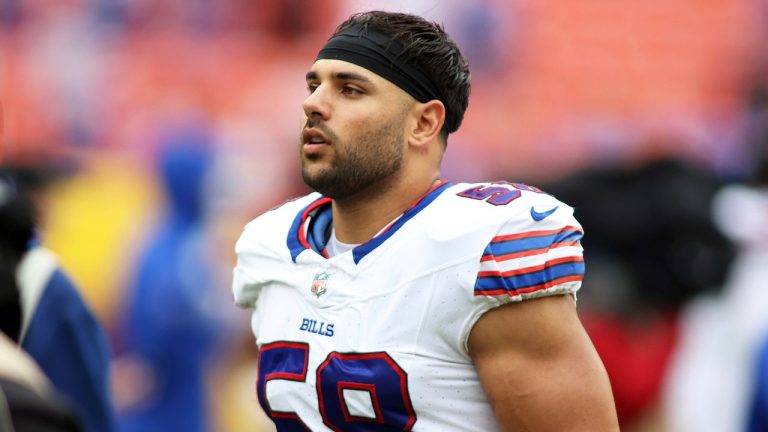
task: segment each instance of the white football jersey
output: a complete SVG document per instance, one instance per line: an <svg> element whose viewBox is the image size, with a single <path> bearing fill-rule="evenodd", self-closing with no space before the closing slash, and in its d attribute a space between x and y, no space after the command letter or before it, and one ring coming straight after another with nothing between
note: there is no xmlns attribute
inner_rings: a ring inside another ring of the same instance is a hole
<svg viewBox="0 0 768 432"><path fill-rule="evenodd" d="M238 262L234 272L233 290L236 304L253 309L252 326L259 349L257 394L259 402L281 431L493 431L499 429L466 348L470 329L484 312L504 304L547 295L577 292L584 272L581 244L582 229L573 216L573 209L551 196L524 185L509 183L439 184L377 236L347 252L328 258L323 250L331 222L330 199L313 193L273 209L248 224L236 246Z"/></svg>

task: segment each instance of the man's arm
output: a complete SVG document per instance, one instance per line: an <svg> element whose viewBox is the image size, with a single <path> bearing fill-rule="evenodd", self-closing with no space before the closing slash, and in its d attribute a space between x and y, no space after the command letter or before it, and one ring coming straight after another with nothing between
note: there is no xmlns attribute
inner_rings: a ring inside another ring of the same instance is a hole
<svg viewBox="0 0 768 432"><path fill-rule="evenodd" d="M469 337L468 346L482 385L499 423L505 431L534 431L538 432L587 431L591 432L619 430L611 388L605 369L577 315L574 300L570 295L557 295L549 297L508 304L485 313L474 326Z"/></svg>

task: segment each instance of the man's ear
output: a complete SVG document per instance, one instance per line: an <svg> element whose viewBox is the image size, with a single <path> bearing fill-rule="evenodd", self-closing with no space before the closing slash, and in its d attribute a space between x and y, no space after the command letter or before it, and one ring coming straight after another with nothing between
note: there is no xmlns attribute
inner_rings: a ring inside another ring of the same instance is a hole
<svg viewBox="0 0 768 432"><path fill-rule="evenodd" d="M413 108L414 122L408 138L409 144L419 147L424 147L438 137L445 121L445 108L442 102L436 99L423 103L416 103Z"/></svg>

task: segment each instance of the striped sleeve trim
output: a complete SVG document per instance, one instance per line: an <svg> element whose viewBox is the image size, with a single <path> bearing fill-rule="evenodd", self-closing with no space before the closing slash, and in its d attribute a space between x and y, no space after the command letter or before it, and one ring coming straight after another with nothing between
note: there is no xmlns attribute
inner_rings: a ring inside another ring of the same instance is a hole
<svg viewBox="0 0 768 432"><path fill-rule="evenodd" d="M475 295L492 296L506 294L513 296L519 296L549 289L566 284L571 289L578 289L583 278L585 268L581 251L580 240L583 235L582 229L572 226L567 226L557 230L535 231L494 237L481 258L481 268L477 276L474 291Z"/></svg>
<svg viewBox="0 0 768 432"><path fill-rule="evenodd" d="M550 249L569 246L575 246L579 244L579 240L583 237L583 233L579 227L567 226L556 230L532 231L509 235L503 235L494 237L486 248L481 258L481 262L488 261L501 261L540 254L544 253Z"/></svg>
<svg viewBox="0 0 768 432"><path fill-rule="evenodd" d="M549 262L543 266L530 267L531 271L510 276L503 276L504 273L479 275L475 286L475 295L496 295L503 294L518 295L546 289L569 282L579 282L583 279L584 267L583 260L572 259L564 262L557 263ZM529 269L521 269L522 272ZM539 270L534 269L544 267Z"/></svg>

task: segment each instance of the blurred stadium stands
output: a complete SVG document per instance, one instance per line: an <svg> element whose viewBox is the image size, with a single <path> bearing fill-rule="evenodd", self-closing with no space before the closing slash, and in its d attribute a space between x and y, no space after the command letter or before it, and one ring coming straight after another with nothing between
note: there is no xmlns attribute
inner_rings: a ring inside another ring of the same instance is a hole
<svg viewBox="0 0 768 432"><path fill-rule="evenodd" d="M210 125L215 156L207 193L207 240L219 272L211 289L227 300L234 242L243 225L257 213L301 192L296 153L300 104L305 94L304 73L335 25L352 12L375 8L414 12L444 23L471 60L474 78L470 107L461 130L451 138L443 175L450 180L513 180L548 184L590 167L635 167L663 157L683 159L727 181L747 178L754 167L754 152L747 138L749 93L756 83L768 83L768 0L657 1L455 0L447 1L295 0L0 0L0 101L3 113L4 142L0 148L0 163L8 165L67 160L78 169L51 187L46 201L44 243L57 252L108 329L124 303L142 236L147 234L165 205L154 168L162 136L170 124L201 117ZM262 423L255 404L252 342L248 334L247 313L241 313L243 336L210 375L218 431L251 430ZM235 307L221 314L238 314Z"/></svg>

